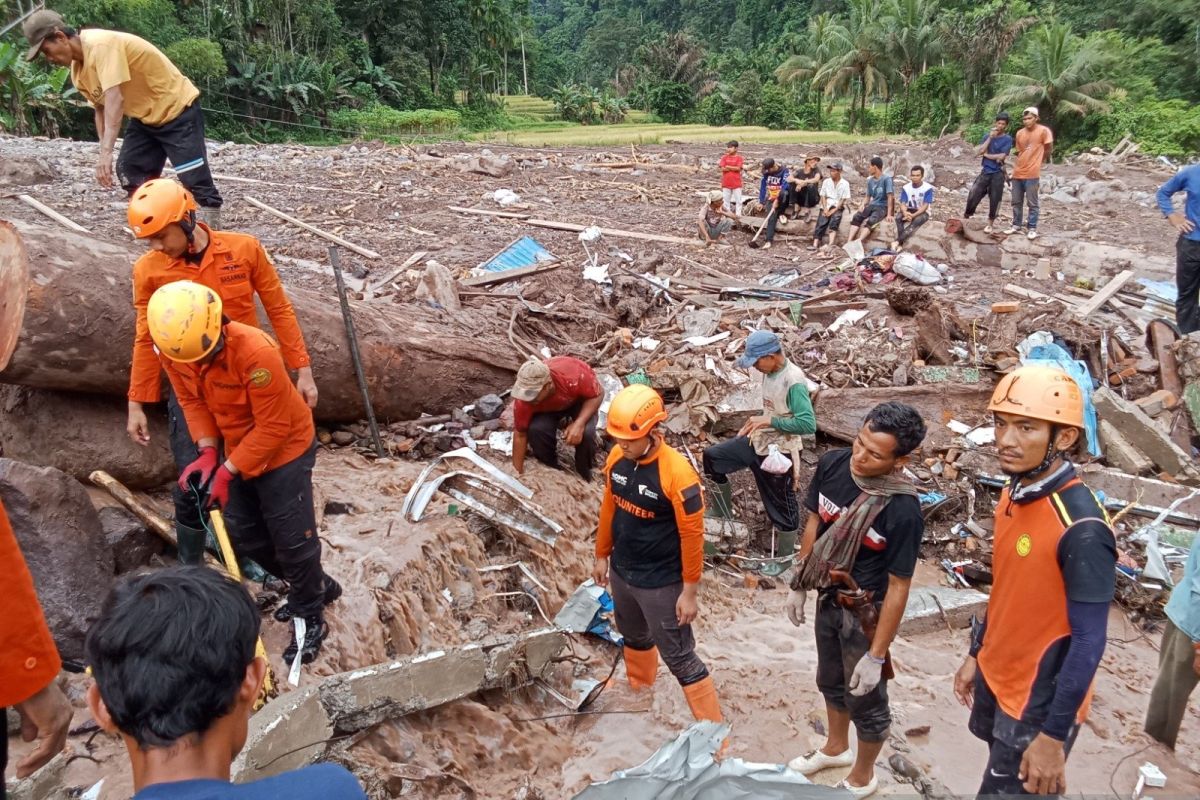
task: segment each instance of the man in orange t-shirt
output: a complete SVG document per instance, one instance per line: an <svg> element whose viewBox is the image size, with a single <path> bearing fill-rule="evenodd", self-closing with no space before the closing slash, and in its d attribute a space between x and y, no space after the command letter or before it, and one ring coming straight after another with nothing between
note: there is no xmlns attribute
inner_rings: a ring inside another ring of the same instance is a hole
<svg viewBox="0 0 1200 800"><path fill-rule="evenodd" d="M71 705L56 682L62 664L36 595L32 579L4 509L0 504L0 571L5 577L6 594L3 613L0 617L0 720L6 706L14 706L21 718L23 730L36 732L40 743L17 764L16 778L24 778L41 768L64 748L72 717ZM0 797L3 797L3 778L7 761L8 733L0 737Z"/></svg>
<svg viewBox="0 0 1200 800"><path fill-rule="evenodd" d="M739 142L732 140L727 143L727 151L719 161L723 199L723 210L740 217L742 212L743 198L742 194L744 161L743 157L738 153Z"/></svg>
<svg viewBox="0 0 1200 800"><path fill-rule="evenodd" d="M296 629L283 657L290 664L300 649L304 664L314 660L328 631L323 617L323 607L341 596L341 587L324 573L313 502L312 471L315 461L315 430L311 412L299 390L290 382L280 349L263 330L224 318L222 299L213 289L191 281L177 281L157 289L146 306L147 324L201 456L182 471L179 486L205 499L205 507L220 506L226 517L230 537L239 557L250 557L290 584L287 604L274 615L281 622L300 616L306 622L303 644L297 642Z"/></svg>
<svg viewBox="0 0 1200 800"><path fill-rule="evenodd" d="M1012 226L1005 232L1007 236L1021 233L1024 207L1027 201L1029 207L1027 237L1031 240L1038 238L1037 228L1039 217L1039 187L1042 164L1050 158L1053 150L1054 136L1050 129L1039 122L1039 110L1032 105L1024 110L1022 118L1023 127L1015 135L1015 149L1018 153L1014 170L1011 177L1013 212Z"/></svg>

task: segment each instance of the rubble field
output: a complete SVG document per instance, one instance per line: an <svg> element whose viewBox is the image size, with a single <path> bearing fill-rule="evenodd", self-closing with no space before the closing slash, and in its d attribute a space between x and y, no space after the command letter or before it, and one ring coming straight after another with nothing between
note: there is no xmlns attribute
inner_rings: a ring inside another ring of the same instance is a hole
<svg viewBox="0 0 1200 800"><path fill-rule="evenodd" d="M456 143L395 148L371 142L332 148L210 144L211 162L225 200L223 226L260 237L290 290L338 305L328 241L261 208L264 204L359 247L339 249L355 314L372 334L370 356L393 373L377 319L406 321L430 341L417 379L397 385L371 374L385 458L378 457L367 425L338 408L318 406L317 502L326 569L347 591L327 612L332 631L317 662L305 668L294 701L374 665L447 658L446 685L477 646L499 647L548 627L588 575L601 486L529 460L522 481L531 498L485 470L438 457L466 445L509 477L510 416L498 401L520 359L532 354L576 355L594 366L610 392L628 380L650 383L672 406L667 438L694 459L762 408L756 378L732 366L747 331L770 326L820 389L815 402L819 431L799 473L802 486L823 450L847 444L874 403L897 398L921 410L930 433L908 469L921 490L928 525L908 618L893 649L897 675L889 690L896 724L878 765L882 795L974 795L987 748L966 733L967 712L953 699L952 678L968 647L965 625L991 583L991 523L1000 477L984 405L997 378L1029 358L1059 359L1094 386L1094 447L1078 455L1085 476L1115 515L1122 574L1091 714L1067 765L1071 795L1127 794L1146 760L1162 768L1171 797L1200 794L1200 710L1190 707L1176 753L1152 743L1140 730L1154 677L1168 576L1182 564L1200 520L1193 441L1200 424L1200 339L1178 337L1158 319L1173 319L1174 236L1154 206L1153 193L1172 168L1153 160L1089 153L1045 170L1039 240L985 235L980 218L954 225L979 166L970 143L950 137L934 142L888 140L830 147L742 146L748 165L767 155L789 164L808 151L843 161L855 197L862 197L868 159L879 154L898 177L920 162L938 191L933 218L908 244L921 260L885 254L887 225L859 251L808 252L812 224L787 223L769 251L745 247L759 224L750 214L725 245L704 248L694 241L701 193L718 186L719 145L538 149ZM302 764L314 743L357 772L373 798L565 798L647 758L691 722L683 696L664 667L652 692L633 693L616 664L612 683L578 716L553 697L579 679L606 680L618 650L595 636L578 634L538 677L514 668L442 703L415 677L409 703L364 704L326 728L276 701L253 721L252 742L281 718L291 747L243 763L246 776ZM770 530L748 474L734 478L738 523L712 526L696 641L716 680L735 755L754 762L785 762L823 742L824 706L816 687L813 635L786 620L787 578L763 578L753 567L771 552ZM124 401L107 390L84 395L9 377L1 360L0 389L0 488L30 496L45 481L73 498L71 531L103 526L104 538L82 543L30 511L24 525L112 574L172 560L169 548L100 489L80 487L103 452L156 510L170 509L164 426L148 456L124 440ZM52 258L70 265L83 241L17 195L28 195L85 229L115 255L138 252L125 231L125 197L94 185L95 144L0 137L0 215L31 241L66 243ZM97 732L82 701L86 678L71 676L76 726L53 785L82 791L104 778L98 798L128 797L132 783L119 744ZM79 621L106 586L76 592L54 561L31 563L36 582L55 585L56 637L79 644ZM425 478L458 470L482 474L482 486L455 475L430 490L418 522L410 506ZM290 632L264 614L267 651L281 653ZM348 362L333 315L326 358ZM84 452L74 441L103 426L106 447ZM496 270L479 268L512 244L514 253ZM0 247L0 286L16 262ZM526 235L553 257L531 261ZM265 613L280 596L255 585ZM814 779L831 785L846 772L832 769ZM923 286L900 273L930 275Z"/></svg>

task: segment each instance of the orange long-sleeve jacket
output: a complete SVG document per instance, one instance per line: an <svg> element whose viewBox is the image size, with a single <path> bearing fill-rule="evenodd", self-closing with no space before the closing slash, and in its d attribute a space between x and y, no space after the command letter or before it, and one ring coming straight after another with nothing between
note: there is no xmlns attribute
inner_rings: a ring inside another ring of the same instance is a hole
<svg viewBox="0 0 1200 800"><path fill-rule="evenodd" d="M167 373L185 416L190 434L195 441L207 438L224 438L226 458L246 477L253 478L287 463L302 455L313 444L315 429L311 411L290 379L278 347L268 334L254 327L231 321L222 326L223 343L215 358L209 364L165 362Z"/></svg>
<svg viewBox="0 0 1200 800"><path fill-rule="evenodd" d="M48 685L58 674L62 666L60 657L46 622L35 591L32 579L4 509L0 504L0 573L5 576L4 612L0 614L0 708L24 702Z"/></svg>
<svg viewBox="0 0 1200 800"><path fill-rule="evenodd" d="M222 297L224 315L238 323L260 327L254 300L257 293L281 346L287 369L298 369L311 364L296 316L272 262L258 240L246 234L211 230L205 227L210 237L210 243L198 265L154 250L142 256L133 266L133 303L136 310L136 328L128 400L145 403L158 402L161 398L160 364L148 328L146 309L151 296L162 285L181 280L190 280L211 288Z"/></svg>
<svg viewBox="0 0 1200 800"><path fill-rule="evenodd" d="M605 489L601 506L595 556L610 558L610 567L633 587L656 588L680 582L697 584L702 576L704 539L703 500L699 476L685 457L664 442L651 457L635 463L623 457L620 445L613 447L605 467Z"/></svg>

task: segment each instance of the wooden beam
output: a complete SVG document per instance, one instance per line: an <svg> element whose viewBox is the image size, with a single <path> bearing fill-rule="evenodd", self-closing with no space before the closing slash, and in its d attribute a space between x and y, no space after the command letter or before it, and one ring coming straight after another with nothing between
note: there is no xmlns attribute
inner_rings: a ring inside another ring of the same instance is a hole
<svg viewBox="0 0 1200 800"><path fill-rule="evenodd" d="M459 280L460 285L467 286L485 286L517 279L556 269L561 265L561 261L554 261L501 271L491 272Z"/></svg>
<svg viewBox="0 0 1200 800"><path fill-rule="evenodd" d="M1130 280L1134 277L1134 272L1126 269L1114 277L1090 299L1077 307L1073 312L1076 316L1084 318L1096 312Z"/></svg>
<svg viewBox="0 0 1200 800"><path fill-rule="evenodd" d="M428 255L428 251L419 250L415 252L399 266L377 282L373 283L369 288L370 293L375 293L383 289L405 271L418 263Z"/></svg>
<svg viewBox="0 0 1200 800"><path fill-rule="evenodd" d="M91 233L88 229L80 225L58 212L42 203L28 194L18 194L18 199L39 212L68 228L77 232L87 234Z"/></svg>
<svg viewBox="0 0 1200 800"><path fill-rule="evenodd" d="M333 242L366 258L376 260L382 258L381 254L350 242L340 237L302 221L247 195L243 198L253 205L281 219L317 235L329 241Z"/></svg>
<svg viewBox="0 0 1200 800"><path fill-rule="evenodd" d="M1075 303L1074 299L1062 296L1052 296L1030 289L1013 284L1006 284L1003 289L1004 293L1017 297L1030 300L1053 300L1062 302L1070 307Z"/></svg>
<svg viewBox="0 0 1200 800"><path fill-rule="evenodd" d="M469 208L456 206L449 206L449 210L460 213L484 216L489 216L509 219L522 220L528 219L530 215L521 213Z"/></svg>
<svg viewBox="0 0 1200 800"><path fill-rule="evenodd" d="M602 234L616 238L629 238L666 243L698 246L704 244L697 238L686 238L619 229L600 228ZM527 219L523 221L529 225L557 230L576 232L581 232L592 226L550 220L532 219Z"/></svg>

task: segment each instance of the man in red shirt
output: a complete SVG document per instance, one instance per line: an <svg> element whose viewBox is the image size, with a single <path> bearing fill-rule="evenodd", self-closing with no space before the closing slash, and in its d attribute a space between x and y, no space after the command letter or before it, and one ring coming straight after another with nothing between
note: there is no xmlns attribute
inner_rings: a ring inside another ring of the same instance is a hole
<svg viewBox="0 0 1200 800"><path fill-rule="evenodd" d="M596 450L596 426L598 413L604 394L594 371L586 363L573 357L559 356L544 362L532 358L520 367L511 393L514 399L514 418L513 465L519 474L523 473L526 451L531 444L535 458L551 467L558 468L557 451L557 431L566 423L564 436L566 443L575 447L575 467L585 481L590 481Z"/></svg>
<svg viewBox="0 0 1200 800"><path fill-rule="evenodd" d="M744 166L744 159L738 152L739 142L732 140L727 143L727 149L725 154L719 161L723 199L723 209L740 217L742 212L743 199L742 194L742 174Z"/></svg>

